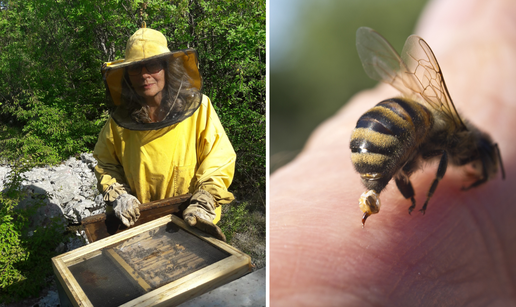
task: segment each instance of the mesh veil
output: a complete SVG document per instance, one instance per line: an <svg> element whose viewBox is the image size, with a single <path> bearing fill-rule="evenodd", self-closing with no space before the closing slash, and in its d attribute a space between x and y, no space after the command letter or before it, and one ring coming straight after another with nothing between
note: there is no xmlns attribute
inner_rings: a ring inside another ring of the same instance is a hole
<svg viewBox="0 0 516 307"><path fill-rule="evenodd" d="M138 61L120 65L110 65L111 63L104 64L102 72L107 92L107 101L111 111L110 115L120 127L132 130L156 130L179 123L193 114L201 104L202 98L202 78L199 72L197 52L191 48L167 53L147 58L143 61ZM132 86L126 68L131 65L137 65L150 60L157 60L163 63L165 74L165 86L163 90L163 96L159 111L165 118L159 122L150 122L145 101L142 97L138 96Z"/></svg>

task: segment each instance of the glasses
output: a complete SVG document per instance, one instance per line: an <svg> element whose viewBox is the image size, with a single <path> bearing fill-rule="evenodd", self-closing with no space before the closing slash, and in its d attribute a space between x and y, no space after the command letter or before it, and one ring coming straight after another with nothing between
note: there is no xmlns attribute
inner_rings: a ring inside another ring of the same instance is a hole
<svg viewBox="0 0 516 307"><path fill-rule="evenodd" d="M127 69L128 74L133 76L138 75L142 72L142 67L145 67L148 73L153 74L158 72L163 69L163 63L159 61L151 61L149 62L141 63L128 66Z"/></svg>

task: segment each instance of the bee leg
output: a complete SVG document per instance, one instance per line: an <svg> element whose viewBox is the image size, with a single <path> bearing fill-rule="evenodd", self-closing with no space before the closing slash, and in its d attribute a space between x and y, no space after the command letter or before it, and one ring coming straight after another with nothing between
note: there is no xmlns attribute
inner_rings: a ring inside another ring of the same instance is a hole
<svg viewBox="0 0 516 307"><path fill-rule="evenodd" d="M448 162L448 155L446 151L443 151L442 154L439 164L437 172L436 177L433 182L427 195L427 198L421 210L420 211L424 214L425 214L426 208L429 200L433 195L435 191L440 180L443 178L447 168Z"/></svg>
<svg viewBox="0 0 516 307"><path fill-rule="evenodd" d="M502 179L505 180L505 172L501 156L499 148L497 144L494 144L495 149L497 154L499 163L500 163L500 167L502 174Z"/></svg>
<svg viewBox="0 0 516 307"><path fill-rule="evenodd" d="M411 198L412 205L411 205L408 210L410 215L416 205L414 196L415 194L414 190L411 183L409 179L405 177L398 176L395 180L397 186L399 190L406 200L407 199Z"/></svg>

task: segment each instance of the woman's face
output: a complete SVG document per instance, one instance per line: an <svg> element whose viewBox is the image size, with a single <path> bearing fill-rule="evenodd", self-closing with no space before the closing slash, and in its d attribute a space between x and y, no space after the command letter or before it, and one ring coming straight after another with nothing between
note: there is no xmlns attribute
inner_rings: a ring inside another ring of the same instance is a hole
<svg viewBox="0 0 516 307"><path fill-rule="evenodd" d="M134 89L138 95L144 98L147 102L154 101L158 104L161 102L162 95L162 91L165 85L165 72L161 63L149 62L145 62L145 63L133 66L128 68L129 72L129 77Z"/></svg>

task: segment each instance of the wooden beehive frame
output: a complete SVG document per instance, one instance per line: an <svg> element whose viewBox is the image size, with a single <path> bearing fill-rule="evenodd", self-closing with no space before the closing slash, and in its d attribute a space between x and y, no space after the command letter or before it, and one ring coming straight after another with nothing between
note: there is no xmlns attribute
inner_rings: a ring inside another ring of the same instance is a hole
<svg viewBox="0 0 516 307"><path fill-rule="evenodd" d="M191 298L202 294L231 281L251 271L251 264L249 256L221 241L209 236L197 229L186 225L183 220L173 215L169 215L103 239L77 249L55 257L52 260L55 274L71 302L75 306L93 306L68 267L72 265L86 260L90 257L94 256L96 251L100 253L102 249L129 239L140 234L167 224L171 222L184 230L230 254L230 256L213 264L196 271L188 275L147 293L122 305L123 306L174 306L186 301Z"/></svg>

